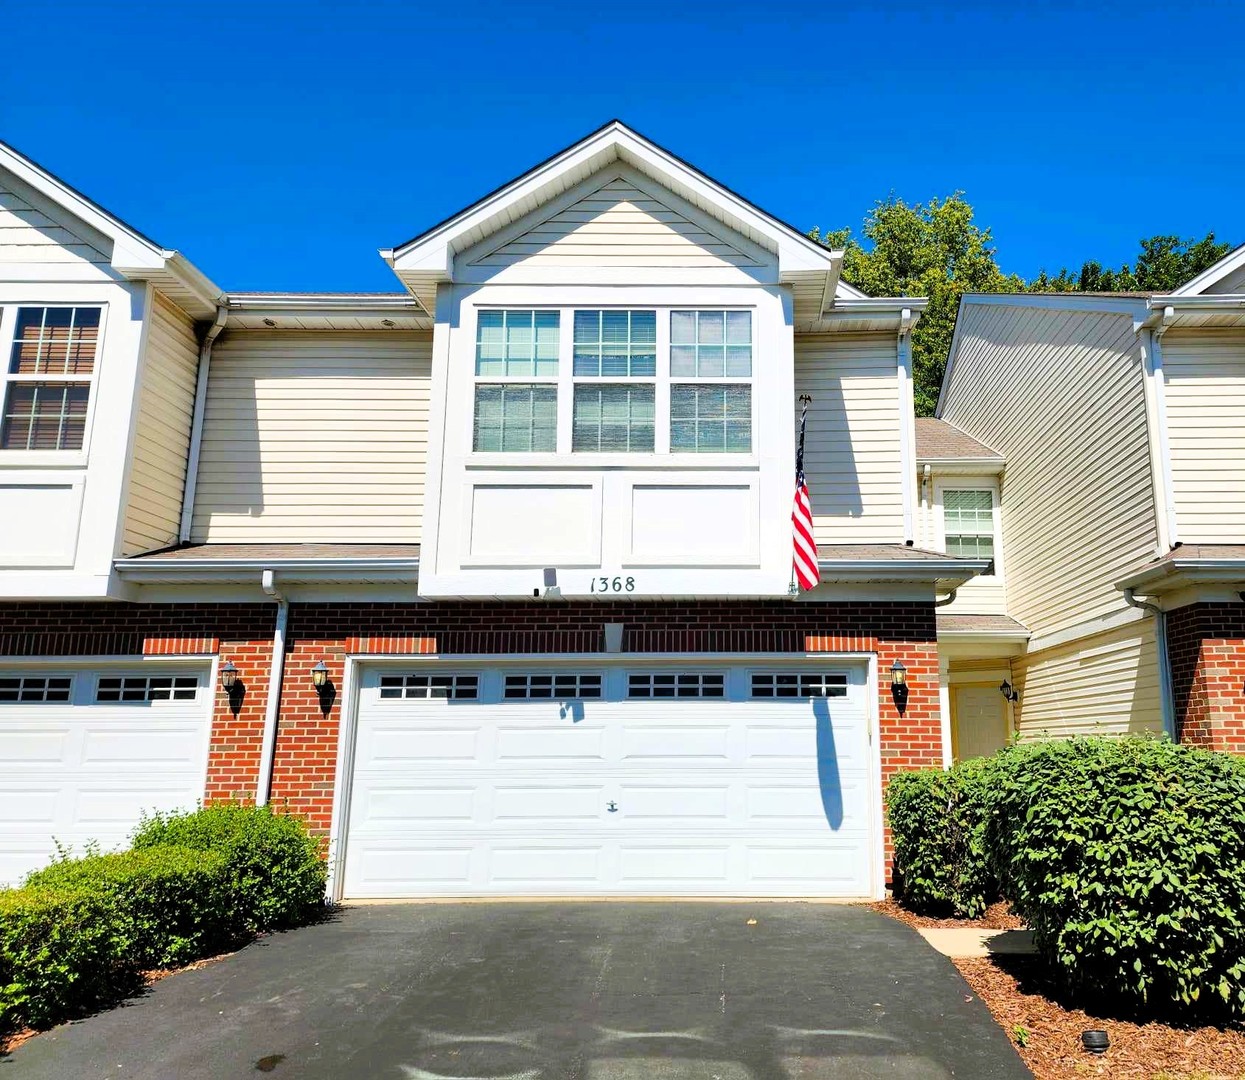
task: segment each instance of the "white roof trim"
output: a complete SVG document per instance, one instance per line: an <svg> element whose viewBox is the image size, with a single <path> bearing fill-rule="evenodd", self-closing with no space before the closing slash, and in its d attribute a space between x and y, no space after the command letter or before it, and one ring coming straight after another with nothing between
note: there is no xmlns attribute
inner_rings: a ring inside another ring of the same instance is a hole
<svg viewBox="0 0 1245 1080"><path fill-rule="evenodd" d="M1245 266L1245 244L1242 244L1187 283L1171 293L1172 297L1189 297L1201 295L1217 282Z"/></svg>

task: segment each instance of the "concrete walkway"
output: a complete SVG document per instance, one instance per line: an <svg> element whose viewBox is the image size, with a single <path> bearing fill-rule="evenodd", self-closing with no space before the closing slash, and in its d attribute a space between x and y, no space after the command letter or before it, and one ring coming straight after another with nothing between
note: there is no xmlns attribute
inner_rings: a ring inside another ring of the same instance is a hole
<svg viewBox="0 0 1245 1080"><path fill-rule="evenodd" d="M793 904L629 903L535 904L383 905L348 908L323 925L268 938L224 960L167 978L131 1004L36 1037L0 1062L0 1080L125 1077L130 1080L239 1080L263 1074L307 1080L431 1080L472 1078L622 1080L872 1080L1020 1080L1029 1075L1007 1038L950 963L909 927L863 907Z"/></svg>
<svg viewBox="0 0 1245 1080"><path fill-rule="evenodd" d="M922 928L918 932L937 951L950 958L970 958L994 955L1027 955L1036 953L1031 930L1000 930L965 928Z"/></svg>

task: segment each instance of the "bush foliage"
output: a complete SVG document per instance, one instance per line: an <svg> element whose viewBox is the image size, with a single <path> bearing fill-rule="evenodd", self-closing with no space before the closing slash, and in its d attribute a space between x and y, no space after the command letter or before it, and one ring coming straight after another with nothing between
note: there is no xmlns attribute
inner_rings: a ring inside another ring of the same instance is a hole
<svg viewBox="0 0 1245 1080"><path fill-rule="evenodd" d="M1012 746L988 759L963 763L946 772L925 772L896 776L887 792L896 856L896 896L922 913L971 915L983 911L996 886L1032 928L1039 952L1068 989L1085 1000L1109 1001L1115 1008L1172 1019L1225 1021L1245 1017L1245 760L1149 738L1080 738Z"/></svg>
<svg viewBox="0 0 1245 1080"><path fill-rule="evenodd" d="M61 859L30 876L21 888L0 890L0 1036L23 1026L46 1027L119 1001L142 985L142 971L183 964L239 945L259 931L289 928L309 921L322 911L326 870L317 843L299 819L252 807L214 806L193 812L146 819L138 831L131 851Z"/></svg>

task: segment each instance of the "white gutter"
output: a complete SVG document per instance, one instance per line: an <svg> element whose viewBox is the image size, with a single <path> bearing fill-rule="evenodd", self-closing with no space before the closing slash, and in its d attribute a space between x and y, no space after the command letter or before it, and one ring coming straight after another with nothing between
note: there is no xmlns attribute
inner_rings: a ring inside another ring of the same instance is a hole
<svg viewBox="0 0 1245 1080"><path fill-rule="evenodd" d="M332 558L247 559L211 558L161 558L157 556L116 559L113 565L118 574L136 582L187 579L201 573L214 579L242 581L251 580L255 571L269 569L287 574L303 574L322 575L348 571L355 575L370 573L389 576L398 576L418 572L420 561L419 557L401 558L350 557Z"/></svg>
<svg viewBox="0 0 1245 1080"><path fill-rule="evenodd" d="M1166 613L1157 605L1137 600L1131 587L1122 590L1126 604L1155 616L1157 660L1159 666L1161 718L1164 732L1174 743L1178 740L1175 718L1174 696L1166 636Z"/></svg>
<svg viewBox="0 0 1245 1080"><path fill-rule="evenodd" d="M276 741L280 691L282 686L285 656L285 643L289 609L289 601L275 588L275 572L271 569L264 569L261 578L261 586L264 592L275 600L277 604L269 682L265 708L265 718L255 800L257 806L265 806L269 800Z"/></svg>
<svg viewBox="0 0 1245 1080"><path fill-rule="evenodd" d="M211 355L213 343L224 327L228 310L226 304L218 304L214 321L207 330L200 347L196 391L194 402L191 431L183 493L181 518L179 530L179 543L188 543L191 533L194 503L201 449L204 418Z"/></svg>

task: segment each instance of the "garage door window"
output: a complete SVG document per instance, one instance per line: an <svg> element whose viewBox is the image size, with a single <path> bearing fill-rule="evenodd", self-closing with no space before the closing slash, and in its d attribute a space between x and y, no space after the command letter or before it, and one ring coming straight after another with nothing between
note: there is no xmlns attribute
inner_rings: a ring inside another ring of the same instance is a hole
<svg viewBox="0 0 1245 1080"><path fill-rule="evenodd" d="M598 699L602 697L602 676L598 674L564 673L547 674L513 674L505 676L504 697L511 700L528 700L548 699L565 701L575 699Z"/></svg>
<svg viewBox="0 0 1245 1080"><path fill-rule="evenodd" d="M751 687L752 698L782 699L843 697L847 696L847 675L842 673L787 672L783 673L753 673Z"/></svg>
<svg viewBox="0 0 1245 1080"><path fill-rule="evenodd" d="M407 674L403 675L385 675L380 677L380 698L386 700L405 699L476 700L479 693L479 677L475 675L458 674L444 675Z"/></svg>
<svg viewBox="0 0 1245 1080"><path fill-rule="evenodd" d="M71 678L67 676L0 676L0 703L45 703L70 702Z"/></svg>
<svg viewBox="0 0 1245 1080"><path fill-rule="evenodd" d="M634 673L629 675L628 696L634 699L669 698L723 698L725 694L725 675L720 673L664 673Z"/></svg>
<svg viewBox="0 0 1245 1080"><path fill-rule="evenodd" d="M159 701L195 701L197 694L199 679L195 676L101 676L97 684L96 703L147 703Z"/></svg>

